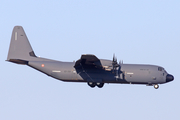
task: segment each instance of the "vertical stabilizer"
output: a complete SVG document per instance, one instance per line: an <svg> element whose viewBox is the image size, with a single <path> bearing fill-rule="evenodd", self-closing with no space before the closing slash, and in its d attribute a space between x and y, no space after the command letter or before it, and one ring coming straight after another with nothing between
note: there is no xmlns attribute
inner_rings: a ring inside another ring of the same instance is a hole
<svg viewBox="0 0 180 120"><path fill-rule="evenodd" d="M32 59L32 57L36 57L32 48L24 31L22 27L20 26L15 26L12 33L10 45L8 54L7 61L13 62L21 64L27 64L26 62Z"/></svg>

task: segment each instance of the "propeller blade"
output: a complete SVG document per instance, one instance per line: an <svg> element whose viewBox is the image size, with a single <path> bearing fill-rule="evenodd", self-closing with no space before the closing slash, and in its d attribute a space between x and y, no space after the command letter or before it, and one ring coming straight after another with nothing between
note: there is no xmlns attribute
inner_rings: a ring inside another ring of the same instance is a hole
<svg viewBox="0 0 180 120"><path fill-rule="evenodd" d="M113 63L115 60L115 54L113 54Z"/></svg>

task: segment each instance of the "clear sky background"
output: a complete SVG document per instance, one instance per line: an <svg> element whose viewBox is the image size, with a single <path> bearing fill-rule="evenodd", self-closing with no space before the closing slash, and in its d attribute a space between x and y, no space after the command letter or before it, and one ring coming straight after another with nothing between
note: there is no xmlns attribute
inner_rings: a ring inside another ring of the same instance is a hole
<svg viewBox="0 0 180 120"><path fill-rule="evenodd" d="M0 28L1 41L0 48L1 52L0 59L0 120L93 120L157 120L180 120L180 39L180 1L178 0L94 0L33 0L29 1L17 0L5 0L0 2ZM15 25L22 25L37 56L63 61L69 61L78 60L82 54L94 54L99 58L112 60L113 52L117 56L118 60L122 60L126 63L141 64L151 64L163 66L169 73L174 75L175 80L169 83L160 85L159 89L155 90L153 86L137 85L111 84L105 84L102 89L96 88L92 89L86 83L68 83L57 80L26 66L14 64L6 61L12 30Z"/></svg>

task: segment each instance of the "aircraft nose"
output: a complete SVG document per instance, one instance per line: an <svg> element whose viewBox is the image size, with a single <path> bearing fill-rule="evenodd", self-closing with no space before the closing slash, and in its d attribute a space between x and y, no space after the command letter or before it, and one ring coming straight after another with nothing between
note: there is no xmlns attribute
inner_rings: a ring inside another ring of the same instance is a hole
<svg viewBox="0 0 180 120"><path fill-rule="evenodd" d="M170 74L167 74L166 78L166 82L169 82L174 80L174 76Z"/></svg>

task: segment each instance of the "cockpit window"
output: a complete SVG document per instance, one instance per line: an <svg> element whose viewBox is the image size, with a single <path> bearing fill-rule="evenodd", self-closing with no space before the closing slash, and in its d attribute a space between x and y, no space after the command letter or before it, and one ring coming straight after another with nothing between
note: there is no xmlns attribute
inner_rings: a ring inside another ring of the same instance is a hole
<svg viewBox="0 0 180 120"><path fill-rule="evenodd" d="M158 71L162 71L164 69L162 67L158 67Z"/></svg>

